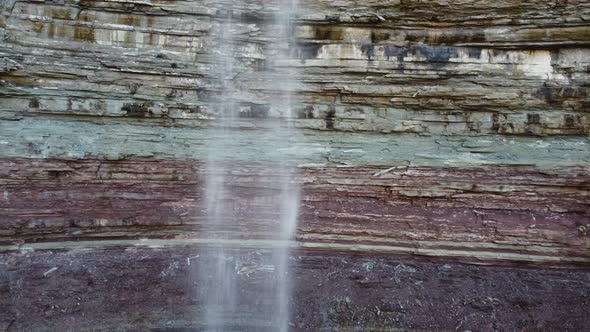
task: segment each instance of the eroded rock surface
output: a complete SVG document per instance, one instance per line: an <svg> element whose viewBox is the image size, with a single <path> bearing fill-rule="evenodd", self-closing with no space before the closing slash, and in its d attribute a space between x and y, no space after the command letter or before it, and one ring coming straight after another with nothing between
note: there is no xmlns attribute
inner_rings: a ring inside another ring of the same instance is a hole
<svg viewBox="0 0 590 332"><path fill-rule="evenodd" d="M491 4L485 2L439 1L405 2L303 1L295 32L299 45L293 45L293 59L278 60L268 46L278 41L273 39L272 5L260 0L238 3L231 9L214 1L196 3L189 1L68 1L57 2L13 1L3 6L1 26L3 42L0 49L3 65L2 116L51 115L129 117L162 119L164 123L202 126L215 117L221 89L218 78L213 77L217 45L227 42L218 38L221 25L240 20L233 28L236 37L236 56L240 61L236 78L242 92L234 97L247 124L256 123L252 118L278 115L285 110L271 109L269 100L279 94L274 83L290 68L299 68L303 73L297 89L302 97L294 121L298 127L326 130L458 134L580 135L589 134L588 96L589 40L588 20L590 8L585 0L538 4L514 0Z"/></svg>
<svg viewBox="0 0 590 332"><path fill-rule="evenodd" d="M489 166L463 168L398 166L390 168L376 167L313 167L300 169L299 180L303 186L298 236L299 246L334 250L408 253L417 255L450 257L465 261L543 263L551 265L590 265L590 210L588 202L590 175L585 167L571 167L540 171L527 166L509 168ZM25 159L4 160L1 164L3 199L0 203L0 221L4 226L0 239L7 249L46 248L56 241L76 241L152 239L167 238L172 244L213 242L216 234L227 229L207 229L206 200L202 189L210 170L200 163L173 161L49 161ZM279 214L270 212L278 199L275 177L285 176L269 163L234 163L225 166L227 218L234 219L230 239L259 242L262 247L277 237ZM122 245L115 241L109 245Z"/></svg>
<svg viewBox="0 0 590 332"><path fill-rule="evenodd" d="M279 176L271 162L279 156L300 166L295 180L303 185L296 249L291 256L294 285L292 330L584 330L589 324L590 208L590 2L582 0L557 1L369 0L304 0L295 21L289 59L278 59L275 6L264 0L234 2L231 8L221 1L143 0L0 0L0 325L0 330L111 330L115 329L198 330L203 287L193 284L196 265L190 260L206 257L216 231L204 227L203 185L211 139L227 141L221 154L233 192L228 216L239 220L230 244L236 247L235 260L246 268L240 278L252 292L262 291L274 271L264 263L277 244L272 241L277 220L274 214L258 215L252 211L273 201L272 176ZM232 141L206 130L219 125L222 83L216 75L220 45L230 42L219 37L232 23L235 69L233 101L240 117L231 123L241 139ZM244 297L243 313L252 319L234 318L237 330L272 330L263 316L266 297L258 293ZM259 144L274 145L270 127L277 123L297 130L289 149L260 149ZM297 69L295 110L289 115L276 101L288 94L276 83Z"/></svg>
<svg viewBox="0 0 590 332"><path fill-rule="evenodd" d="M436 331L445 330L583 330L587 327L590 293L589 272L578 270L554 270L513 267L474 266L447 262L435 262L392 255L361 255L327 252L294 251L288 260L294 282L291 329L299 331L336 330ZM198 331L202 323L198 318L203 309L203 293L207 292L195 279L199 260L208 259L210 253L204 248L131 248L124 249L81 249L66 251L50 251L2 255L0 262L7 263L13 297L12 315L0 316L17 330L35 330L39 329L72 330L92 326L94 330L174 330ZM265 324L264 311L270 303L267 282L274 273L269 267L270 252L263 249L237 249L233 263L238 267L241 284L245 285L239 304L244 313L243 317L231 317L240 331L275 331Z"/></svg>

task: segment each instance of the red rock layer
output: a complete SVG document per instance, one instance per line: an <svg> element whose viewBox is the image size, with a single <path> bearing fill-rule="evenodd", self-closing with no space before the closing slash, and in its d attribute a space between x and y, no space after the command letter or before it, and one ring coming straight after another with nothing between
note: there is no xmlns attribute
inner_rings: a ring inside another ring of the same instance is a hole
<svg viewBox="0 0 590 332"><path fill-rule="evenodd" d="M301 247L342 251L378 251L452 258L483 262L515 261L575 265L590 265L590 171L581 167L567 167L550 170L539 170L528 167L483 166L464 168L427 167L399 167L390 169L371 167L339 168L300 168L297 180L303 184L298 233L299 243ZM203 163L184 161L132 161L1 159L0 164L0 239L7 250L42 242L106 240L167 239L176 244L213 239L222 232L239 241L272 241L279 215L273 210L278 190L275 179L281 175L270 164L232 163L227 165L226 218L231 218L230 228L219 230L207 223L203 191L207 174Z"/></svg>

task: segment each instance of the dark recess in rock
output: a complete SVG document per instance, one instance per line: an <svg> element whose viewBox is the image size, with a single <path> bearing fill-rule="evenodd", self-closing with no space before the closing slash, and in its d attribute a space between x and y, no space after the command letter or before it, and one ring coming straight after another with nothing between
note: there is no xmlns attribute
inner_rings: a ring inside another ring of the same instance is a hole
<svg viewBox="0 0 590 332"><path fill-rule="evenodd" d="M38 98L35 97L31 99L29 103L29 107L34 108L39 108L40 106L40 104Z"/></svg>
<svg viewBox="0 0 590 332"><path fill-rule="evenodd" d="M456 48L450 47L436 47L430 46L423 45L419 46L415 46L414 49L424 56L429 62L435 68L439 69L447 65L448 62L451 57L456 57L458 54Z"/></svg>
<svg viewBox="0 0 590 332"><path fill-rule="evenodd" d="M96 41L95 38L95 33L93 27L75 26L74 29L74 40L79 41L93 43Z"/></svg>
<svg viewBox="0 0 590 332"><path fill-rule="evenodd" d="M570 114L566 114L565 116L564 114L564 127L569 128L575 128L576 126L576 118L574 115Z"/></svg>
<svg viewBox="0 0 590 332"><path fill-rule="evenodd" d="M267 118L270 110L270 106L268 105L261 105L252 104L250 107L246 109L239 112L239 117L244 118Z"/></svg>
<svg viewBox="0 0 590 332"><path fill-rule="evenodd" d="M177 97L181 97L184 95L173 88L165 97L167 99L173 99Z"/></svg>
<svg viewBox="0 0 590 332"><path fill-rule="evenodd" d="M321 40L330 40L335 41L342 40L343 38L343 33L342 29L338 27L324 26L316 26L315 28L314 35L314 39Z"/></svg>
<svg viewBox="0 0 590 332"><path fill-rule="evenodd" d="M403 62L404 57L407 55L407 49L403 47L389 46L385 46L385 56L389 62L390 58L395 56L397 60L399 63Z"/></svg>
<svg viewBox="0 0 590 332"><path fill-rule="evenodd" d="M561 105L566 99L571 98L576 98L585 99L590 96L590 88L578 86L572 86L550 87L542 86L544 87L539 88L534 95L538 98L545 100L546 103L552 105Z"/></svg>
<svg viewBox="0 0 590 332"><path fill-rule="evenodd" d="M541 123L540 119L540 115L538 114L527 114L527 124L539 124Z"/></svg>
<svg viewBox="0 0 590 332"><path fill-rule="evenodd" d="M468 54L470 58L480 58L481 54L481 48L468 48Z"/></svg>
<svg viewBox="0 0 590 332"><path fill-rule="evenodd" d="M240 22L246 23L249 24L263 24L268 21L269 21L269 18L261 12L255 12L247 11L249 12L244 12L240 13Z"/></svg>
<svg viewBox="0 0 590 332"><path fill-rule="evenodd" d="M131 96L132 95L136 94L138 90L142 85L143 84L138 83L130 83L132 84L128 84L128 88L130 92Z"/></svg>
<svg viewBox="0 0 590 332"><path fill-rule="evenodd" d="M328 22L332 23L336 23L340 22L340 16L336 15L326 15L325 20Z"/></svg>
<svg viewBox="0 0 590 332"><path fill-rule="evenodd" d="M501 121L500 117L502 116L504 119L505 121L505 116L501 115L497 113L493 113L492 116L492 128L491 126L492 131L497 132L501 131L500 130Z"/></svg>
<svg viewBox="0 0 590 332"><path fill-rule="evenodd" d="M255 64L255 69L257 72L261 72L270 70L271 69L268 63L265 59L257 59L253 60Z"/></svg>
<svg viewBox="0 0 590 332"><path fill-rule="evenodd" d="M298 44L297 49L299 54L299 58L302 60L311 59L316 58L321 47L321 45L317 44Z"/></svg>
<svg viewBox="0 0 590 332"><path fill-rule="evenodd" d="M314 117L313 113L314 109L313 106L309 105L303 109L298 110L297 115L298 118L301 119L313 119Z"/></svg>
<svg viewBox="0 0 590 332"><path fill-rule="evenodd" d="M65 170L48 170L47 172L49 177L55 179L62 177L69 173L71 171Z"/></svg>
<svg viewBox="0 0 590 332"><path fill-rule="evenodd" d="M492 131L493 131L499 134L507 134L514 133L514 123L508 121L506 115L502 114L493 115L492 122ZM533 130L535 126L529 125L531 124L526 124L525 132L528 134L534 135L538 134Z"/></svg>
<svg viewBox="0 0 590 332"><path fill-rule="evenodd" d="M27 143L28 150L32 155L36 156L41 154L43 150L43 147L41 143L36 143L31 142Z"/></svg>
<svg viewBox="0 0 590 332"><path fill-rule="evenodd" d="M373 44L378 43L382 41L388 40L390 37L391 36L390 33L381 32L377 31L372 31L371 34L371 41Z"/></svg>
<svg viewBox="0 0 590 332"><path fill-rule="evenodd" d="M364 44L361 49L366 54L368 62L369 61L373 61L373 58L375 54L375 45L373 44Z"/></svg>
<svg viewBox="0 0 590 332"><path fill-rule="evenodd" d="M331 106L326 115L325 120L326 129L334 129L334 121L336 113L335 108Z"/></svg>
<svg viewBox="0 0 590 332"><path fill-rule="evenodd" d="M152 112L150 108L148 108L153 106L153 103L149 102L145 102L143 103L132 103L124 104L121 110L126 112L126 115L132 117L145 117L152 114Z"/></svg>

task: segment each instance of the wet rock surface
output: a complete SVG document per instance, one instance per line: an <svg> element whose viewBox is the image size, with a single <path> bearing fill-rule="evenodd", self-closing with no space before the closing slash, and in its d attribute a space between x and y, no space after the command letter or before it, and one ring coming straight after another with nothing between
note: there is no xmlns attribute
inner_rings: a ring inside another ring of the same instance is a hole
<svg viewBox="0 0 590 332"><path fill-rule="evenodd" d="M589 322L590 291L589 270L549 270L514 267L475 266L382 255L362 255L322 252L294 251L289 260L293 284L291 329L300 331L319 330L429 330L584 330ZM122 249L77 249L65 251L26 252L3 255L1 259L10 278L9 287L0 288L1 299L12 298L11 308L2 302L3 319L14 322L8 330L78 330L82 325L99 331L156 329L160 331L199 331L198 313L202 310L201 285L195 282L197 261L208 257L207 248L131 248ZM264 324L265 292L273 279L272 266L268 266L270 251L262 249L240 249L234 255L237 274L246 291L239 296L244 317L227 317L235 320L241 330L274 330Z"/></svg>
<svg viewBox="0 0 590 332"><path fill-rule="evenodd" d="M253 210L272 201L275 190L268 178L279 176L270 161L280 158L299 166L296 181L304 185L297 240L290 258L293 277L292 330L583 331L589 324L590 186L590 4L583 0L536 2L516 0L487 1L405 0L304 0L296 18L289 59L279 59L270 46L280 44L272 13L278 10L266 0L235 1L230 9L223 1L145 0L0 0L0 330L139 330L172 331L198 330L205 287L194 280L196 261L210 256L207 246L216 245L216 231L204 227L203 183L208 174L204 167L211 141L226 142L218 157L228 165L229 186L234 190L227 216L244 218L229 242L236 250L231 262L245 285L240 317L227 317L237 330L273 330L264 314L267 305L263 284L273 282L273 268L266 263L277 244L273 240L276 214L257 215ZM241 133L239 142L207 130L219 126L224 84L217 74L221 46L229 42L219 36L231 26L236 73L231 103L238 107L232 126ZM278 123L295 131L289 149L272 149L275 138L265 129ZM297 97L290 115L277 101L294 91ZM295 70L301 75L283 92L276 83Z"/></svg>

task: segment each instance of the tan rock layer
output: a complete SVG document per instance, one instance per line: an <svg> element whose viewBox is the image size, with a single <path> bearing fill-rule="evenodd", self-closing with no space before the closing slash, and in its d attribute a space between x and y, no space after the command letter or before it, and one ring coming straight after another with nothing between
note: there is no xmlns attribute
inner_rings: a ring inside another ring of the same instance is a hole
<svg viewBox="0 0 590 332"><path fill-rule="evenodd" d="M292 121L299 127L321 130L363 131L384 133L403 132L451 134L587 135L590 131L589 99L590 37L590 6L584 1L551 2L541 4L515 0L490 3L481 1L303 1L295 32L298 39L291 59L278 60L269 45L274 45L272 13L276 9L266 1L235 2L232 10L216 1L106 1L56 2L10 1L0 8L0 75L4 85L0 95L0 113L62 114L75 118L82 115L141 118L152 117L167 119L170 123L199 120L199 127L217 116L220 90L219 78L214 76L216 49L226 41L218 39L219 29L233 17L236 37L234 54L238 60L236 82L241 91L234 96L244 118L283 116L286 110L272 109L270 100L280 95L276 82L290 69L298 67L303 75L296 89L301 97Z"/></svg>
<svg viewBox="0 0 590 332"><path fill-rule="evenodd" d="M377 251L442 257L483 262L515 261L560 264L590 264L590 216L589 212L590 174L587 168L571 167L540 171L527 167L482 166L469 168L413 167L302 168L296 181L303 183L303 188L297 239L301 247L342 251ZM273 209L278 198L275 177L282 176L269 164L231 162L226 175L227 187L225 199L227 227L219 230L207 222L203 193L206 171L200 162L160 161L70 161L15 159L2 159L0 163L1 180L0 221L4 249L35 248L37 241L54 243L64 241L84 241L107 240L103 245L131 245L127 241L141 238L152 239L135 244L148 246L201 244L214 245L219 234L229 235L235 245L270 246L280 217Z"/></svg>

